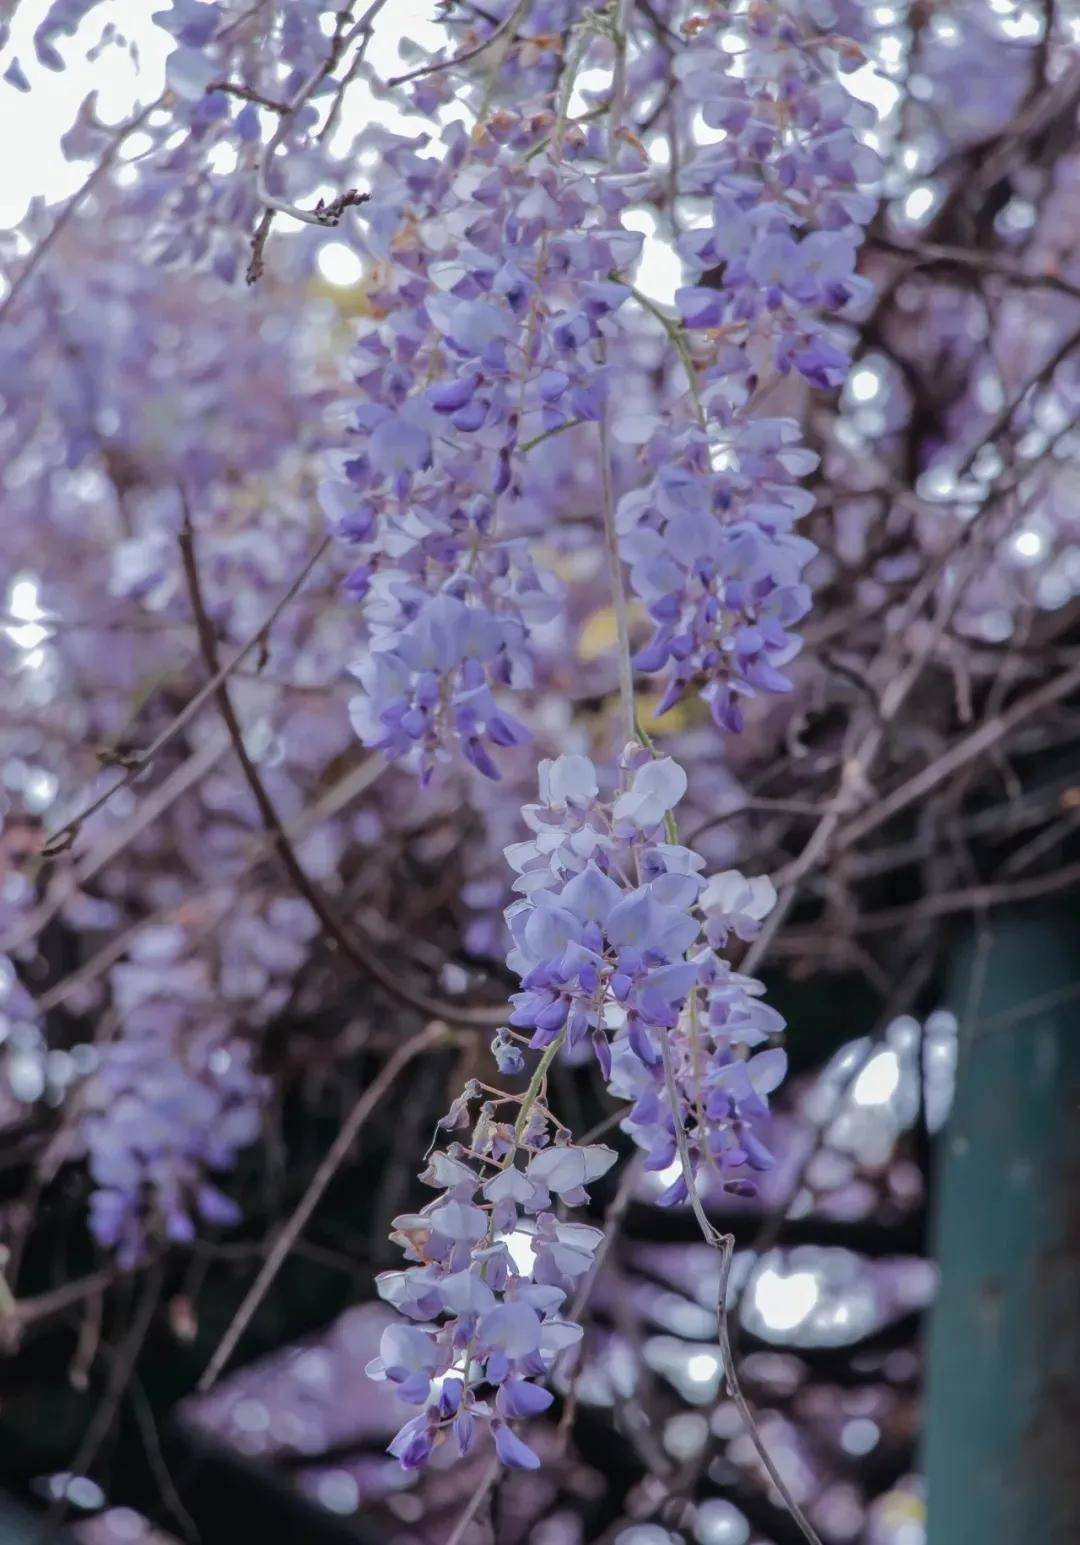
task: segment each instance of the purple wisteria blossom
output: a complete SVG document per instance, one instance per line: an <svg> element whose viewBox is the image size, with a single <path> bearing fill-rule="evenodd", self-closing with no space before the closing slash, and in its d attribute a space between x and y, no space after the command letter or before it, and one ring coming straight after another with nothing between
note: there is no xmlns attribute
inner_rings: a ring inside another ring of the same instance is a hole
<svg viewBox="0 0 1080 1545"><path fill-rule="evenodd" d="M773 1158L755 1128L768 1114L768 1096L783 1079L787 1056L778 1048L759 1049L784 1021L760 1000L761 984L736 974L701 937L703 898L710 903L709 922L758 922L771 903L767 888L730 871L705 882L700 857L671 839L672 812L686 790L686 775L674 761L628 746L613 797L602 798L596 769L584 755L567 755L539 764L540 800L523 811L532 837L506 850L520 896L505 914L514 943L507 962L523 983L492 1049L502 1072L520 1072L522 1030L531 1031L527 1045L547 1057L590 1041L610 1092L630 1104L621 1126L646 1153L646 1168L665 1170L676 1162L676 1122L686 1130L693 1169L713 1172L734 1195L754 1194L746 1171L769 1168ZM417 1325L391 1325L370 1373L395 1384L402 1399L426 1408L403 1427L390 1447L406 1468L416 1467L451 1436L464 1454L480 1421L490 1424L498 1456L509 1466L534 1468L540 1461L507 1423L540 1413L552 1398L541 1385L558 1353L575 1342L581 1330L558 1316L574 1283L587 1273L603 1234L585 1223L560 1221L553 1207L583 1207L590 1187L616 1160L615 1150L599 1145L576 1146L539 1095L489 1097L474 1084L455 1102L442 1125L472 1134L435 1155L423 1178L445 1194L420 1212L395 1219L395 1238L415 1266L380 1277L379 1293ZM687 1178L680 1172L660 1200L670 1205L687 1199ZM514 1126L499 1116L506 1105L520 1107ZM526 1245L532 1266L523 1272L518 1245Z"/></svg>
<svg viewBox="0 0 1080 1545"><path fill-rule="evenodd" d="M522 977L522 990L514 999L510 1025L531 1030L530 1047L542 1048L558 1037L571 1047L589 1040L612 1094L634 1103L623 1126L647 1153L647 1167L666 1170L675 1159L675 1120L689 1131L691 1157L742 1195L752 1186L745 1173L729 1179L730 1170L768 1166L769 1154L750 1128L768 1109L764 1096L782 1080L784 1052L771 1049L745 1063L744 1055L784 1028L784 1019L761 1000L761 984L734 972L713 945L723 945L716 922L750 933L776 900L768 881L748 881L733 871L705 880L700 857L671 839L670 816L686 788L685 773L670 759L653 760L642 748L627 748L618 791L602 800L594 767L585 757L566 756L540 766L541 801L523 812L534 837L507 850L521 896L506 912L514 944L507 963ZM663 1059L666 1042L678 1108L674 1112ZM681 1175L672 1185L667 1201L686 1199Z"/></svg>
<svg viewBox="0 0 1080 1545"><path fill-rule="evenodd" d="M387 135L380 164L380 197L368 223L368 244L375 267L369 298L374 317L362 325L351 367L361 398L342 404L349 438L319 493L333 531L357 553L345 590L362 605L370 641L354 669L362 690L352 705L353 722L363 742L415 765L425 780L456 749L485 776L497 778L496 754L529 738L523 722L499 704L504 692L534 685L532 638L560 613L560 584L536 564L521 518L521 466L531 447L575 425L598 422L611 382L601 349L630 290L608 276L634 263L642 237L622 226L618 216L644 184L641 148L620 139L613 166L595 175L602 141L579 130L564 132L551 114L532 116L500 111L471 136L457 123L443 133L439 158Z"/></svg>
<svg viewBox="0 0 1080 1545"><path fill-rule="evenodd" d="M489 1428L499 1457L511 1467L537 1469L540 1459L510 1424L542 1413L553 1399L542 1383L557 1356L580 1340L581 1328L559 1317L568 1295L591 1267L602 1233L586 1225L559 1221L553 1209L559 1202L575 1206L585 1199L584 1184L603 1175L617 1160L614 1150L600 1145L574 1146L546 1108L538 1104L518 1128L498 1118L498 1102L484 1101L470 1120L471 1140L434 1153L422 1178L443 1194L419 1212L394 1219L394 1238L414 1265L379 1276L379 1293L413 1323L392 1324L384 1333L379 1356L367 1368L372 1378L393 1382L402 1401L424 1409L404 1425L389 1447L406 1469L417 1468L440 1445L450 1440L460 1455L469 1451L480 1428Z"/></svg>
<svg viewBox="0 0 1080 1545"><path fill-rule="evenodd" d="M337 175L337 164L316 132L325 115L317 102L300 98L321 69L330 64L344 13L322 0L297 0L269 14L233 0L170 0L152 19L175 40L166 62L166 84L173 97L168 136L161 136L140 183L140 204L146 217L153 254L162 265L206 268L228 284L238 280L248 267L251 236L270 198L279 207L297 207ZM265 156L266 146L275 133L291 154Z"/></svg>
<svg viewBox="0 0 1080 1545"><path fill-rule="evenodd" d="M213 1173L232 1169L238 1151L252 1143L259 1134L265 1083L251 1068L250 1048L210 1027L200 1031L178 1014L168 1055L162 1041L164 1006L159 1005L156 1020L108 1048L85 1091L86 1109L83 1132L93 1189L90 1199L89 1227L99 1243L115 1250L119 1264L130 1267L143 1259L151 1241L192 1242L198 1220L213 1225L233 1225L240 1220L239 1206L212 1181Z"/></svg>
<svg viewBox="0 0 1080 1545"><path fill-rule="evenodd" d="M98 1064L82 1088L86 1112L81 1132L94 1189L90 1198L90 1228L99 1243L115 1250L121 1265L143 1260L150 1246L163 1240L186 1243L195 1237L197 1222L224 1227L240 1221L239 1207L215 1182L215 1176L232 1169L238 1152L253 1143L260 1133L269 1080L255 1068L252 1043L241 1038L219 1001L206 962L193 952L181 927L148 928L112 973L113 998L124 1018L123 1035L102 1050ZM279 898L261 915L255 910L230 916L219 926L219 988L248 1024L267 1020L289 996L284 983L304 959L315 921L303 902Z"/></svg>
<svg viewBox="0 0 1080 1545"><path fill-rule="evenodd" d="M676 293L677 316L667 324L685 335L683 361L690 379L681 410L660 422L641 450L651 481L622 498L618 519L633 588L647 607L655 631L634 662L642 671L667 673L661 712L673 706L691 686L702 693L718 726L737 733L743 727L745 698L790 690L785 668L802 646L795 628L811 604L802 573L816 548L792 529L813 507L813 497L798 482L818 465L794 420L761 412L760 403L786 376L801 376L813 389L830 390L843 384L850 359L822 316L840 316L866 301L871 287L855 270L862 230L876 206L864 189L878 175L879 159L858 137L875 115L846 90L837 72L860 62L859 48L834 32L839 17L833 7L753 4L742 17L704 20L674 66L684 94L722 138L699 149L682 174L683 193L700 204L701 218L677 242L690 282Z"/></svg>

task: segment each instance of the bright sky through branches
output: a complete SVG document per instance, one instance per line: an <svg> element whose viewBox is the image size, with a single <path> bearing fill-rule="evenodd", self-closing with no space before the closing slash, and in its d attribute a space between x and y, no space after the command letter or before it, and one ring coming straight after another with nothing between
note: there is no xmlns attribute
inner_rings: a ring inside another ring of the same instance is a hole
<svg viewBox="0 0 1080 1545"><path fill-rule="evenodd" d="M84 181L89 164L65 159L59 144L81 102L92 91L98 92L97 110L104 122L120 124L139 102L150 100L163 88L165 61L173 40L151 20L161 0L126 0L121 29L135 50L109 44L97 50L104 26L120 14L108 0L91 11L74 38L59 41L68 67L60 74L44 68L34 56L33 35L48 7L48 0L22 0L14 15L7 45L0 53L0 77L16 58L33 88L26 94L0 78L0 102L10 143L18 143L21 151L0 161L0 228L13 228L24 218L30 200L38 195L50 203L69 197ZM644 209L627 215L626 226L642 231L644 243L635 279L642 291L659 302L670 305L681 279L681 265L669 242L657 235L654 214ZM358 126L368 121L414 132L425 123L383 98L376 98L362 79L352 85L336 140L343 149ZM433 19L433 0L394 0L397 36L433 52L445 43L445 29ZM358 259L341 240L327 240L319 259L320 273L330 284L348 286L358 281L362 270ZM882 117L894 104L897 90L868 64L848 80L855 95L871 102ZM368 57L376 74L386 80L402 63L389 29L373 38ZM128 154L137 156L142 148L135 136Z"/></svg>

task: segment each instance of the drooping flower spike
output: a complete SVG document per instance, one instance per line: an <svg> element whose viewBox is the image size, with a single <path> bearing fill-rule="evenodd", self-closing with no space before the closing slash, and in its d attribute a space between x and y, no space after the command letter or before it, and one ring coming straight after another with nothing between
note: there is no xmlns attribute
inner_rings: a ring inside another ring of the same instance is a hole
<svg viewBox="0 0 1080 1545"><path fill-rule="evenodd" d="M382 161L379 206L369 221L372 320L363 323L351 366L361 399L342 404L348 437L319 495L332 527L357 557L345 589L361 604L369 639L354 669L361 688L352 705L353 723L365 743L417 767L425 781L456 751L489 778L498 778L497 755L528 738L528 730L500 699L533 686L533 634L559 615L561 586L536 564L521 519L520 486L523 459L550 435L599 419L610 384L599 346L631 291L608 276L635 263L643 238L620 224L619 215L645 186L640 148L622 143L613 170L596 179L596 146L580 131L553 145L553 116L500 112L470 135L457 123L444 132L439 160L406 142L388 142Z"/></svg>
<svg viewBox="0 0 1080 1545"><path fill-rule="evenodd" d="M820 317L859 304L868 289L855 272L858 243L873 206L859 188L878 168L855 134L865 112L836 77L859 56L831 33L837 19L827 2L812 11L754 0L744 14L701 17L675 67L685 101L723 134L684 171L685 192L707 201L712 215L681 238L680 253L695 282L677 292L677 317L664 320L687 378L680 408L649 425L605 402L604 374L594 372L592 401L570 398L576 417L609 416L617 438L638 445L651 481L622 497L616 523L634 591L647 605L655 631L635 662L640 670L669 672L661 713L695 684L725 731L743 728L742 698L791 688L782 668L800 649L793 627L810 606L802 573L815 548L792 529L814 502L798 481L817 465L793 420L761 415L758 395L794 372L819 390L840 385L849 364ZM727 871L706 880L701 858L677 841L673 815L688 780L676 762L631 744L622 754L616 787L605 794L589 759L567 755L540 765L540 799L522 812L532 835L507 849L519 897L505 913L513 944L507 963L522 983L492 1049L501 1071L521 1070L520 1032L544 1059L589 1043L610 1092L629 1104L622 1125L656 1171L676 1170L660 1201L683 1203L700 1177L741 1196L754 1194L752 1174L773 1164L763 1127L787 1058L769 1039L784 1028L756 981L736 973L721 953L730 935L751 940L776 899L770 883ZM403 1222L402 1238L421 1266L383 1282L383 1293L418 1318L445 1316L398 1366L382 1356L374 1371L427 1400L430 1377L446 1376L442 1391L391 1445L408 1467L422 1462L453 1426L464 1452L478 1416L491 1422L497 1452L507 1464L533 1467L537 1457L504 1421L542 1408L499 1404L514 1361L489 1352L488 1319L461 1321L458 1305L432 1286L470 1270L469 1304L500 1290L519 1298L532 1288L508 1263L519 1206L535 1214L539 1171L574 1181L564 1201L582 1204L590 1167L534 1093L526 1096L512 1132L495 1120L503 1097L483 1105L468 1153L500 1168L492 1180L464 1166L456 1244L434 1222L450 1215L441 1205ZM445 317L439 349L464 357L459 375L428 392L428 406L467 436L494 427L501 467L517 448L519 427L485 383L507 356L490 298L476 302L477 274L456 268L447 279L457 305L427 305L410 353L424 355L423 328ZM439 749L431 711L457 703L431 673L422 712L391 621L387 623L387 662L363 667L394 694L373 720L365 703L359 709L364 737L396 756L426 737L425 772ZM578 349L595 335L584 318L578 330L529 330L519 402L558 413ZM545 1377L541 1318L520 1315L522 1373ZM531 283L542 293L551 232L537 229ZM561 354L531 375L533 343L549 337ZM400 501L417 490L401 459L395 493ZM623 298L608 281L606 309L617 327ZM484 333L468 343L453 334L461 315ZM531 1231L535 1243L557 1225L541 1213ZM450 1119L468 1122L472 1091L466 1091ZM609 238L604 255L613 280L621 274ZM485 754L466 744L466 755L490 775ZM358 521L366 536L377 515L369 504ZM429 436L418 465L425 472L435 459ZM359 573L365 591L375 570L369 561ZM521 1173L513 1162L522 1143L528 1155Z"/></svg>
<svg viewBox="0 0 1080 1545"><path fill-rule="evenodd" d="M773 1163L760 1129L768 1114L768 1094L782 1081L787 1057L777 1046L758 1051L784 1023L761 999L761 984L736 974L701 933L754 930L771 905L768 886L729 871L706 882L700 857L669 838L671 816L687 785L680 766L632 745L623 756L618 788L604 799L592 761L574 754L539 764L539 800L522 812L532 836L507 850L520 897L506 912L514 944L507 962L523 983L492 1049L502 1072L519 1073L524 1060L514 1033L529 1032L528 1046L549 1059L564 1048L591 1043L610 1093L629 1104L621 1126L646 1153L646 1168L663 1171L676 1163L676 1122L687 1131L694 1173L707 1173L736 1195L754 1194L750 1173ZM578 1340L581 1328L559 1317L574 1283L589 1270L602 1233L585 1223L559 1221L553 1198L569 1209L586 1205L590 1183L606 1174L617 1154L603 1145L577 1146L539 1096L490 1095L473 1085L452 1106L443 1124L471 1135L434 1156L423 1178L443 1191L443 1199L395 1222L395 1237L414 1266L379 1277L379 1293L419 1326L390 1326L371 1373L396 1384L403 1400L426 1407L397 1436L391 1449L406 1467L415 1467L451 1436L464 1454L479 1423L490 1426L497 1452L506 1464L533 1468L538 1457L508 1424L542 1412L552 1397L542 1386L558 1353ZM680 1173L660 1199L669 1205L687 1199L686 1178ZM662 1040L666 1040L673 1080L666 1081ZM517 1111L514 1124L499 1113Z"/></svg>
<svg viewBox="0 0 1080 1545"><path fill-rule="evenodd" d="M680 408L659 419L641 448L651 479L622 498L618 518L633 588L648 609L654 633L636 657L637 669L666 676L659 712L672 708L691 687L701 693L721 729L742 730L746 698L791 690L785 669L802 647L795 627L810 608L810 591L801 576L817 549L793 528L813 507L813 496L799 482L817 467L817 456L802 444L798 423L763 406L788 377L825 392L841 386L851 364L830 321L853 312L869 298L870 284L856 272L859 244L876 204L866 191L880 173L880 159L859 137L875 114L847 90L838 72L861 62L861 51L838 31L834 6L756 3L735 18L721 13L704 19L675 65L682 92L720 139L699 149L683 171L683 192L701 206L702 218L677 241L689 282L676 293L677 316L666 324L685 337L676 370L685 375Z"/></svg>

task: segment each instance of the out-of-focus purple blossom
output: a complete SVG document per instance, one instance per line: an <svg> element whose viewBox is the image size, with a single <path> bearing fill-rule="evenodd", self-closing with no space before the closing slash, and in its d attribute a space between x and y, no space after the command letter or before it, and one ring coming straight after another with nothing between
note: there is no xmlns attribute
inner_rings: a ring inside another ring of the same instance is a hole
<svg viewBox="0 0 1080 1545"><path fill-rule="evenodd" d="M166 61L166 83L174 97L165 133L150 125L154 145L146 157L139 189L153 254L162 265L199 267L232 285L248 270L252 234L263 212L262 192L286 205L315 207L318 190L337 180L340 165L318 133L324 115L315 101L304 100L287 113L279 110L294 103L321 67L327 70L323 99L340 81L332 71L338 11L323 0L292 0L289 6L270 13L214 0L172 0L152 17L175 41ZM264 146L275 132L285 152L263 167ZM342 75L352 65L352 53L336 61ZM218 88L226 83L240 87L238 94Z"/></svg>
<svg viewBox="0 0 1080 1545"><path fill-rule="evenodd" d="M259 1133L265 1084L250 1068L250 1048L210 1032L196 1033L189 1024L170 1048L163 1046L159 1028L147 1028L108 1047L84 1092L86 1111L82 1129L94 1191L90 1199L90 1228L99 1243L114 1250L121 1265L132 1266L143 1258L151 1242L191 1242L199 1219L216 1226L236 1224L241 1214L237 1205L205 1176L232 1167L238 1150L251 1144Z"/></svg>
<svg viewBox="0 0 1080 1545"><path fill-rule="evenodd" d="M139 1262L153 1242L192 1240L199 1223L228 1227L240 1220L239 1208L210 1178L233 1168L238 1153L258 1138L268 1081L254 1069L251 1045L234 1034L203 959L190 953L181 927L146 929L112 973L113 1000L123 1017L122 1033L106 1046L82 1090L85 1114L80 1129L91 1178L90 1227L100 1243L115 1250L122 1264ZM283 898L271 902L264 916L241 910L220 925L218 987L255 1023L281 1007L288 996L287 982L305 958L316 921L304 902Z"/></svg>

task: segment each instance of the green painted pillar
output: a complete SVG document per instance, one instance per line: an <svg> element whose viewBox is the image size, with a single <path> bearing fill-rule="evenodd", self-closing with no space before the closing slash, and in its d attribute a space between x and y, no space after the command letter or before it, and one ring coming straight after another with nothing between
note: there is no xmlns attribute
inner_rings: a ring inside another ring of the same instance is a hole
<svg viewBox="0 0 1080 1545"><path fill-rule="evenodd" d="M940 1292L930 1329L925 1463L928 1480L928 1545L1077 1545L1080 1540L1080 995L1080 901L1073 898L1057 906L992 915L992 946L981 957L972 944L960 952L950 1004L961 1017L961 1042L955 1105L939 1141L936 1252L941 1272Z"/></svg>

